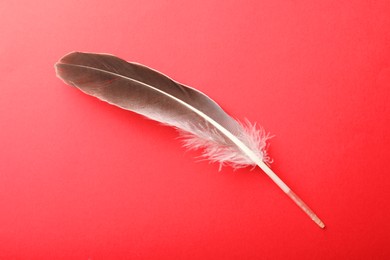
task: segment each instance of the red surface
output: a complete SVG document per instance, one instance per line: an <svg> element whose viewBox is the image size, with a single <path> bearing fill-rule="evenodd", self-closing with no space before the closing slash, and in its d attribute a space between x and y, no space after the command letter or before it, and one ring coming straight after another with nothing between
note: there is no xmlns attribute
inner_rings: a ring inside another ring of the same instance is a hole
<svg viewBox="0 0 390 260"><path fill-rule="evenodd" d="M21 1L1 0L0 5L0 244L0 259L390 259L389 238L389 168L390 26L390 4L389 0L367 1L199 1ZM55 77L53 65L61 56L73 50L112 53L126 59L144 63L208 94L235 117L258 122L276 136L271 140L270 153L274 159L273 168L318 214L328 226L325 231L319 229L259 170L242 169L234 172L227 167L218 173L218 166L196 161L197 152L184 152L174 130L91 98L64 84Z"/></svg>

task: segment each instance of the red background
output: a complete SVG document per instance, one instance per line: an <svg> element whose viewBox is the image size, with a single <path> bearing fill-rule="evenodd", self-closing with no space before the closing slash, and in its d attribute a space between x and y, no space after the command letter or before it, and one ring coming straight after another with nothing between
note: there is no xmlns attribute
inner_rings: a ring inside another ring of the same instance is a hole
<svg viewBox="0 0 390 260"><path fill-rule="evenodd" d="M272 0L252 1L95 1L79 0L57 1L29 1L1 0L0 8L0 259L389 259L389 178L390 18L390 0L369 1ZM276 136L271 140L270 153L274 160L272 167L316 212L328 226L326 230L319 229L259 169L234 171L226 167L218 173L218 165L196 161L197 152L184 152L174 130L91 98L56 78L53 65L63 55L73 50L111 53L126 59L146 64L206 93L236 118L256 121Z"/></svg>

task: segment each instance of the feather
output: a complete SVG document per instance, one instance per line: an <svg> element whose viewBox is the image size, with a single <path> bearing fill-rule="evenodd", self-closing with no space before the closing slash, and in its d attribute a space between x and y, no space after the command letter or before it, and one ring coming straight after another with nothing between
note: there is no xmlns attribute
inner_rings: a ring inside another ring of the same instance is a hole
<svg viewBox="0 0 390 260"><path fill-rule="evenodd" d="M57 76L66 83L76 87L87 94L121 108L135 112L151 119L178 129L185 143L185 147L189 149L202 149L202 156L221 165L229 165L236 169L249 166L258 166L299 206L322 228L326 227L323 223L314 213L267 165L271 161L266 151L267 141L270 137L264 130L249 122L241 123L231 117L214 101L200 91L177 82L157 71L140 64L129 62L108 54L101 54L74 52L64 56L55 66Z"/></svg>

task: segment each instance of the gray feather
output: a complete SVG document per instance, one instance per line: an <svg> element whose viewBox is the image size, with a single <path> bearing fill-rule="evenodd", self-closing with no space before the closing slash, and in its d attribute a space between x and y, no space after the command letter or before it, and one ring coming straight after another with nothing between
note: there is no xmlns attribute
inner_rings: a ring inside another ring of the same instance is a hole
<svg viewBox="0 0 390 260"><path fill-rule="evenodd" d="M186 141L185 146L191 149L203 148L203 155L212 161L218 162L222 165L228 164L236 168L258 165L319 227L324 228L324 224L308 206L268 167L269 158L265 150L266 142L269 137L262 129L258 130L254 124L242 125L228 115L212 100L202 93L192 88L185 86L154 70L139 64L127 62L111 55L74 52L64 56L56 65L57 75L67 83L76 87L88 94L107 102L125 109L130 110L165 124L178 128Z"/></svg>

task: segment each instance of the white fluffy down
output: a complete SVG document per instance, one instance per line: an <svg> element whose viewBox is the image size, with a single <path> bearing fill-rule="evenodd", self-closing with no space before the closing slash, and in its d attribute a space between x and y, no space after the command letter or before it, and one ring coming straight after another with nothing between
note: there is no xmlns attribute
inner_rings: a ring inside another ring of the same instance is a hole
<svg viewBox="0 0 390 260"><path fill-rule="evenodd" d="M180 134L184 142L184 147L190 150L195 150L202 149L202 158L210 160L212 162L216 162L220 163L220 166L230 166L236 169L251 166L253 167L257 165L251 160L235 145L226 143L221 135L215 132L212 139L207 136L202 136L202 134L195 135L184 131L180 131ZM240 123L242 130L238 138L260 158L266 163L272 163L272 160L267 153L267 149L268 147L267 142L272 136L261 127L257 127L256 124L252 124L246 119L245 124Z"/></svg>

